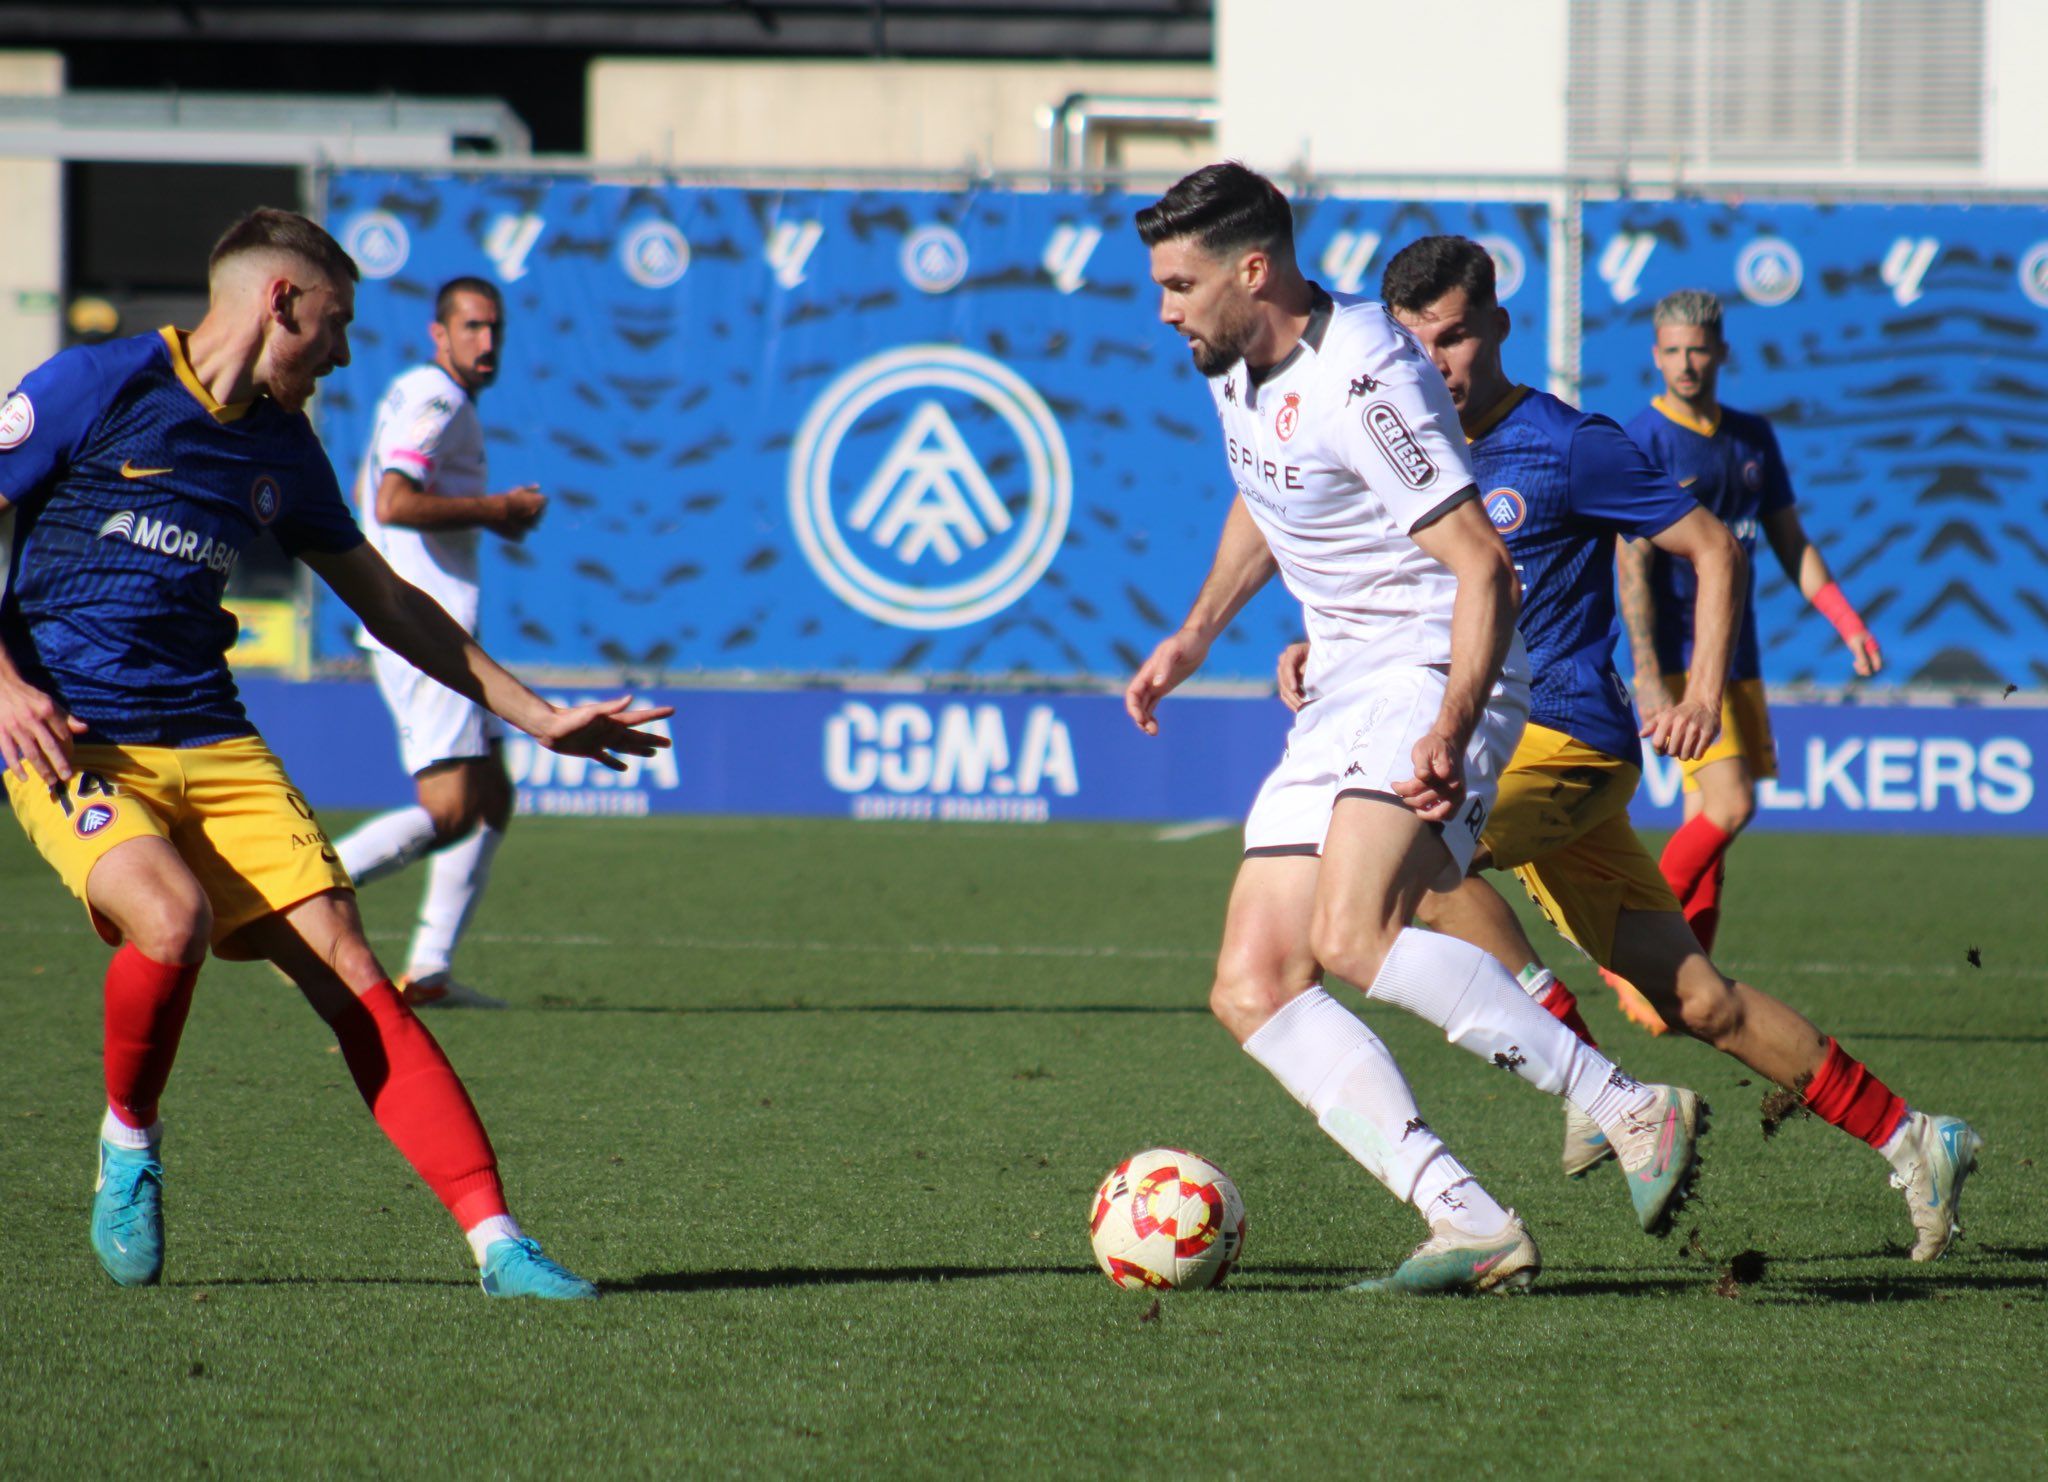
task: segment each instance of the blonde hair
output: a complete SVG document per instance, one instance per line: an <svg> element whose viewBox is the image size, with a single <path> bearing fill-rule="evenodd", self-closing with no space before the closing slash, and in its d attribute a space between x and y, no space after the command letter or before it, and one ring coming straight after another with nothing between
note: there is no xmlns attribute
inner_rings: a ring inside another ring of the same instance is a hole
<svg viewBox="0 0 2048 1482"><path fill-rule="evenodd" d="M1716 339L1722 339L1723 306L1717 295L1709 291L1696 289L1682 289L1669 294L1657 302L1653 311L1653 327L1660 328L1667 325L1703 327Z"/></svg>

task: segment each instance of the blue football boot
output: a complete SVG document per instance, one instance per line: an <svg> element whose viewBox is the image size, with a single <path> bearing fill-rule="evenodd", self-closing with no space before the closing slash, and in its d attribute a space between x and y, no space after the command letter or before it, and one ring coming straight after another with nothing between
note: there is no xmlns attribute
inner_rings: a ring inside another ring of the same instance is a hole
<svg viewBox="0 0 2048 1482"><path fill-rule="evenodd" d="M101 1139L99 1145L99 1169L91 1218L91 1243L100 1263L114 1282L124 1286L146 1286L158 1282L163 1264L162 1164L155 1149L139 1150L116 1147Z"/></svg>
<svg viewBox="0 0 2048 1482"><path fill-rule="evenodd" d="M483 1292L493 1297L530 1297L554 1300L592 1300L601 1296L597 1285L571 1272L543 1254L537 1241L527 1238L497 1240L487 1247L480 1277Z"/></svg>

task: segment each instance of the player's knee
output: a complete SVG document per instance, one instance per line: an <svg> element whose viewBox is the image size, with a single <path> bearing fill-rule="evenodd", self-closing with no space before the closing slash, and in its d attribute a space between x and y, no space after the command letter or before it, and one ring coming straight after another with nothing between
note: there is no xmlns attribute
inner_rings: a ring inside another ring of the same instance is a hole
<svg viewBox="0 0 2048 1482"><path fill-rule="evenodd" d="M1740 1035L1744 1019L1741 999L1735 985L1702 957L1680 974L1676 986L1679 1026L1689 1035L1717 1048L1725 1048Z"/></svg>
<svg viewBox="0 0 2048 1482"><path fill-rule="evenodd" d="M1398 934L1398 928L1389 929L1384 923L1338 920L1319 914L1311 927L1311 945L1314 956L1326 969L1363 990L1374 982Z"/></svg>
<svg viewBox="0 0 2048 1482"><path fill-rule="evenodd" d="M143 955L155 961L170 964L191 964L203 961L210 946L213 924L213 912L203 892L166 892L127 912L123 927L128 941Z"/></svg>
<svg viewBox="0 0 2048 1482"><path fill-rule="evenodd" d="M1756 810L1756 802L1753 789L1746 788L1738 790L1731 789L1727 793L1707 800L1703 810L1716 827L1731 835L1739 833L1752 821Z"/></svg>
<svg viewBox="0 0 2048 1482"><path fill-rule="evenodd" d="M1209 1004L1212 1014L1241 1044L1301 990L1301 985L1288 985L1278 973L1252 971L1244 965L1220 964L1211 990Z"/></svg>
<svg viewBox="0 0 2048 1482"><path fill-rule="evenodd" d="M481 820L481 809L467 797L428 805L427 810L433 826L432 849L439 850L455 843L474 830Z"/></svg>

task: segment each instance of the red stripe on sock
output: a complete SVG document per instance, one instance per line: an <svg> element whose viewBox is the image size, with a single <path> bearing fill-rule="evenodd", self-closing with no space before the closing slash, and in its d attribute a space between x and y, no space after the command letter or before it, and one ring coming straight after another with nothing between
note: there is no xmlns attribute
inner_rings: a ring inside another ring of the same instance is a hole
<svg viewBox="0 0 2048 1482"><path fill-rule="evenodd" d="M1848 1056L1831 1036L1822 1062L1805 1089L1805 1101L1814 1114L1876 1148L1881 1148L1907 1113L1907 1105L1861 1062Z"/></svg>
<svg viewBox="0 0 2048 1482"><path fill-rule="evenodd" d="M104 988L103 1056L108 1103L117 1119L131 1128L145 1128L157 1121L159 1101L175 1059L201 965L160 963L144 955L130 943L117 950L108 966Z"/></svg>
<svg viewBox="0 0 2048 1482"><path fill-rule="evenodd" d="M1712 873L1735 836L1722 830L1703 813L1683 823L1667 843L1660 859L1660 870L1682 905L1692 899L1701 886L1702 878Z"/></svg>
<svg viewBox="0 0 2048 1482"><path fill-rule="evenodd" d="M1536 1002L1573 1032L1583 1043L1593 1048L1599 1047L1578 1011L1576 998L1561 980L1556 980Z"/></svg>
<svg viewBox="0 0 2048 1482"><path fill-rule="evenodd" d="M491 1144L466 1090L434 1038L388 982L380 982L351 1003L331 1025L353 1077L381 1128L466 1231L483 1218L508 1213Z"/></svg>

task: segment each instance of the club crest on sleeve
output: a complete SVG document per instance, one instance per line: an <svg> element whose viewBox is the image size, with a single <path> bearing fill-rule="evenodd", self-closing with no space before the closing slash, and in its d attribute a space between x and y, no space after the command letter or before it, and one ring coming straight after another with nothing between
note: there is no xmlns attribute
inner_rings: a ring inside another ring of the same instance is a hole
<svg viewBox="0 0 2048 1482"><path fill-rule="evenodd" d="M1742 466L1742 477L1745 484L1752 491L1761 489L1763 478L1760 462L1756 460L1748 460Z"/></svg>
<svg viewBox="0 0 2048 1482"><path fill-rule="evenodd" d="M1284 402L1275 417L1275 431L1281 442L1291 439L1298 427L1300 418L1300 394L1291 392L1286 394Z"/></svg>
<svg viewBox="0 0 2048 1482"><path fill-rule="evenodd" d="M1382 401L1369 404L1362 415L1363 425L1401 479L1417 491L1427 488L1437 477L1437 467L1424 451L1398 411L1391 403Z"/></svg>
<svg viewBox="0 0 2048 1482"><path fill-rule="evenodd" d="M273 478L265 475L258 477L252 486L250 500L252 512L261 525L270 525L281 510L282 498L280 487Z"/></svg>
<svg viewBox="0 0 2048 1482"><path fill-rule="evenodd" d="M1525 521L1527 512L1526 500L1513 488L1501 487L1491 491L1486 495L1484 505L1488 518L1502 535L1518 530Z"/></svg>
<svg viewBox="0 0 2048 1482"><path fill-rule="evenodd" d="M101 833L118 818L118 810L114 804L106 802L96 802L82 810L74 821L74 831L80 839L89 839Z"/></svg>
<svg viewBox="0 0 2048 1482"><path fill-rule="evenodd" d="M26 393L16 390L0 407L0 450L12 449L26 441L33 431L35 419L33 405Z"/></svg>

